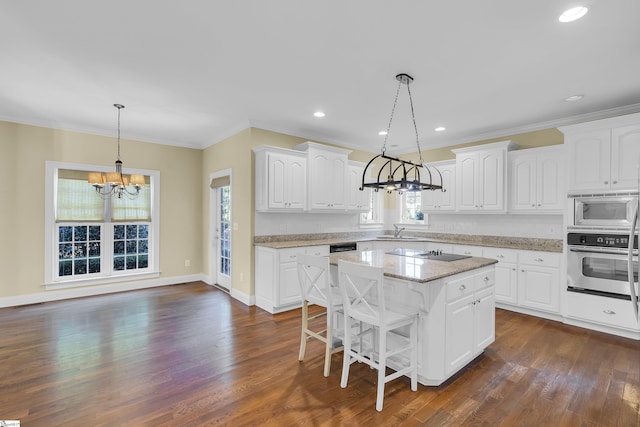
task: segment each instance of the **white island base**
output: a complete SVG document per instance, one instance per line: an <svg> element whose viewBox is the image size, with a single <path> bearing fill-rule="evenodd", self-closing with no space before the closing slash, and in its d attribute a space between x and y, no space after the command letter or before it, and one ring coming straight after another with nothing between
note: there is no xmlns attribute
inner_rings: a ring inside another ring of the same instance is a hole
<svg viewBox="0 0 640 427"><path fill-rule="evenodd" d="M423 283L385 276L385 295L389 304L415 308L419 309L418 342L418 381L425 386L438 386L454 375L484 351L495 339L495 306L494 287L495 281L494 264ZM337 267L332 264L332 274L337 273ZM393 363L389 362L389 367L394 368Z"/></svg>

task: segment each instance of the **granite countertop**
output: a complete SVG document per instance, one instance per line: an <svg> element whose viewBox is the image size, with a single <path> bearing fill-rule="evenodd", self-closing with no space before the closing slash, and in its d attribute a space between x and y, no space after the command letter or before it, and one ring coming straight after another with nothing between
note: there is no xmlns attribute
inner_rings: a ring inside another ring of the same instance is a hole
<svg viewBox="0 0 640 427"><path fill-rule="evenodd" d="M527 238L523 237L492 236L480 235L465 235L438 233L422 233L414 236L410 239L380 239L370 235L363 236L356 233L346 233L342 235L333 232L333 234L265 236L255 236L254 245L278 249L320 245L327 245L351 242L378 241L409 242L431 242L488 247L493 247L509 249L563 253L563 241L559 239Z"/></svg>
<svg viewBox="0 0 640 427"><path fill-rule="evenodd" d="M385 276L413 282L424 283L472 270L488 266L497 263L495 259L472 257L460 260L447 262L413 257L390 254L383 250L373 250L369 251L358 251L335 253L329 256L330 264L337 265L339 260L375 266L383 266Z"/></svg>

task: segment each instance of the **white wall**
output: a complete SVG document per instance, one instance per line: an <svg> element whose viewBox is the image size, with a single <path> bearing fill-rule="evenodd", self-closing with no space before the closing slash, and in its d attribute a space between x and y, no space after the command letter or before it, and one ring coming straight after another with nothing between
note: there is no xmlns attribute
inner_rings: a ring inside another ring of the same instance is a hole
<svg viewBox="0 0 640 427"><path fill-rule="evenodd" d="M430 214L428 219L429 224L426 231L442 233L467 234L501 236L558 239L563 239L563 215L557 215L483 214L455 214Z"/></svg>
<svg viewBox="0 0 640 427"><path fill-rule="evenodd" d="M255 236L281 235L296 234L319 233L354 232L362 231L359 226L359 214L355 213L350 214L322 213L262 213L256 212L255 217Z"/></svg>

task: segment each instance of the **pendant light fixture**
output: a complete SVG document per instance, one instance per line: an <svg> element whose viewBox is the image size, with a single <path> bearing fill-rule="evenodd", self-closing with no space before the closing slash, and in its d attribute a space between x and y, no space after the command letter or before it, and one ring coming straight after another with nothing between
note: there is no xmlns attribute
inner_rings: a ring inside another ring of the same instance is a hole
<svg viewBox="0 0 640 427"><path fill-rule="evenodd" d="M421 150L410 88L413 78L407 74L397 74L398 86L381 153L370 160L363 173L361 191L367 188L373 188L375 192L383 189L390 193L394 191L404 192L409 191L436 190L446 191L442 186L433 183L434 173L440 177L439 183L442 183L442 177L439 171L433 167L429 167L424 163ZM394 115L400 91L402 84L406 85L409 98L410 107L419 157L419 163L388 156L386 152L386 145ZM384 161L377 175L377 180L367 182L369 169L378 158Z"/></svg>
<svg viewBox="0 0 640 427"><path fill-rule="evenodd" d="M122 162L120 159L120 116L121 110L126 107L121 104L114 104L118 111L117 134L117 159L115 163L115 172L108 172L104 174L100 172L88 172L88 181L95 189L98 194L104 197L114 196L120 199L124 195L130 198L134 198L139 194L140 190L145 184L144 176L139 174L132 174L128 176L122 174Z"/></svg>

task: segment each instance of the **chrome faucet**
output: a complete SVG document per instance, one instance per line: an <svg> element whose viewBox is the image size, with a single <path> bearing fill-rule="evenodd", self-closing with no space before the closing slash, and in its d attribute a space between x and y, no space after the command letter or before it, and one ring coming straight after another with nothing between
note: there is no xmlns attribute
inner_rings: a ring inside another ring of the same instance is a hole
<svg viewBox="0 0 640 427"><path fill-rule="evenodd" d="M395 228L394 233L394 238L400 238L401 236L401 232L406 229L405 228L400 226L396 224L393 224L394 228Z"/></svg>

